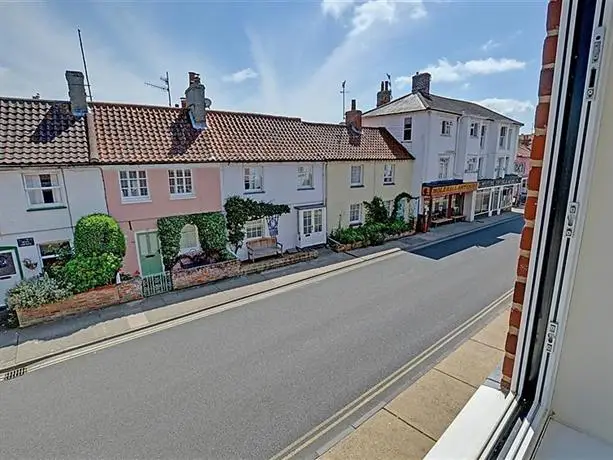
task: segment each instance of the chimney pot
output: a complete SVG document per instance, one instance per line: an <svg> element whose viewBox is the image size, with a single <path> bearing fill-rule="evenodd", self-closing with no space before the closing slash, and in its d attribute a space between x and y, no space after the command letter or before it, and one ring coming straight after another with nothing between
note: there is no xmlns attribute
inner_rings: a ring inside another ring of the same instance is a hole
<svg viewBox="0 0 613 460"><path fill-rule="evenodd" d="M349 142L353 145L359 144L361 135L362 127L362 111L356 109L356 100L352 98L351 103L351 110L345 113L345 123L349 136Z"/></svg>
<svg viewBox="0 0 613 460"><path fill-rule="evenodd" d="M377 94L377 101L376 106L378 107L385 104L390 103L392 95L390 85L388 81L381 81L381 90Z"/></svg>
<svg viewBox="0 0 613 460"><path fill-rule="evenodd" d="M196 129L202 130L206 128L206 107L205 88L203 84L201 83L199 74L193 72L189 72L190 85L185 92L186 105L189 110L190 117L193 127Z"/></svg>
<svg viewBox="0 0 613 460"><path fill-rule="evenodd" d="M79 71L73 71L68 70L64 73L68 84L70 104L73 115L80 118L86 115L88 111L83 73Z"/></svg>
<svg viewBox="0 0 613 460"><path fill-rule="evenodd" d="M381 89L379 90L384 91L384 83L382 80L381 85Z"/></svg>
<svg viewBox="0 0 613 460"><path fill-rule="evenodd" d="M357 100L353 99L351 101L351 110L354 111L356 110L356 101Z"/></svg>

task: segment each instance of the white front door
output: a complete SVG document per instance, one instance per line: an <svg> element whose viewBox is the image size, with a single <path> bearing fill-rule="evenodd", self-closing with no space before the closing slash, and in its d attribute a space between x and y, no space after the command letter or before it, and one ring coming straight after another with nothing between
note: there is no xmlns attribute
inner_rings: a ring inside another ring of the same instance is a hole
<svg viewBox="0 0 613 460"><path fill-rule="evenodd" d="M15 249L0 249L0 306L5 305L6 303L6 295L7 291L21 281L21 274L18 265L18 257Z"/></svg>
<svg viewBox="0 0 613 460"><path fill-rule="evenodd" d="M299 222L299 242L298 247L302 248L320 244L325 244L326 240L325 208L316 208L314 209L299 210L298 216Z"/></svg>

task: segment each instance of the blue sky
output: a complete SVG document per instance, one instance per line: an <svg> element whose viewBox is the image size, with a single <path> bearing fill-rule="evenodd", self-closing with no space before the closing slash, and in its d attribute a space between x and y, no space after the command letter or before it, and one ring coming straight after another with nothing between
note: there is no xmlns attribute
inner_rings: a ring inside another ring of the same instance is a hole
<svg viewBox="0 0 613 460"><path fill-rule="evenodd" d="M65 69L82 70L76 28L82 29L94 99L166 105L166 94L144 85L144 81L160 82L156 79L165 71L170 72L173 101L177 101L187 86L187 71L199 71L215 108L291 115L317 121L339 122L342 116L341 81L347 80L348 98L357 98L359 109L372 109L379 85L386 73L392 74L394 98L410 91L410 75L426 69L433 74L432 93L480 102L526 123L524 131L531 130L536 97L546 10L545 1L478 1L304 0L255 1L105 2L0 3L0 96L30 97L38 91L44 99L66 99Z"/></svg>

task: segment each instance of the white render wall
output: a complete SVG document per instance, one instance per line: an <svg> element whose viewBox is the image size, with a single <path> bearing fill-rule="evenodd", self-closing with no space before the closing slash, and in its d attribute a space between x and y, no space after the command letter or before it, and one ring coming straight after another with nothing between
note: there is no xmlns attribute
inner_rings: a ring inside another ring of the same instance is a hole
<svg viewBox="0 0 613 460"><path fill-rule="evenodd" d="M277 240L284 245L284 250L294 248L298 243L298 212L292 207L313 204L324 203L325 195L325 171L323 163L307 163L290 162L286 163L257 163L229 164L222 167L222 206L228 197L237 195L245 198L277 204L286 204L290 206L291 212L280 217L279 222ZM263 192L251 193L244 191L244 167L263 167ZM313 165L313 189L305 190L297 190L297 174L298 166ZM244 244L237 254L240 259L247 258Z"/></svg>
<svg viewBox="0 0 613 460"><path fill-rule="evenodd" d="M38 245L63 240L73 241L73 227L81 216L97 212L108 213L101 174L99 168L52 168L46 169L28 168L20 169L0 170L0 196L10 198L0 200L0 247L17 247L17 238L33 238L35 245L17 248L20 264L26 257L39 264L35 270L29 270L22 264L25 279L40 274L42 265ZM44 209L28 211L29 206L22 177L23 173L29 174L46 173L55 173L59 175L64 207L60 209Z"/></svg>

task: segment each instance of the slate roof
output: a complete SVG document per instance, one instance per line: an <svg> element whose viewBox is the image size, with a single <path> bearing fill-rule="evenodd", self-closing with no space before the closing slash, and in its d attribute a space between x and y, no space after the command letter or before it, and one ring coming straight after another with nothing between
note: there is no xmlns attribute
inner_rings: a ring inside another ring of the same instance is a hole
<svg viewBox="0 0 613 460"><path fill-rule="evenodd" d="M70 110L70 106L67 102L57 101L25 99L0 98L0 165L40 165L63 164L80 164L87 163L89 159L89 151L85 118L75 119Z"/></svg>
<svg viewBox="0 0 613 460"><path fill-rule="evenodd" d="M187 109L167 107L94 102L90 105L93 110L97 149L101 163L113 164L128 163L225 162L267 162L345 160L392 160L413 159L410 153L383 128L363 128L359 145L350 144L347 128L343 125L308 123L298 118L248 113L207 110L207 129L203 131L194 130L189 120Z"/></svg>
<svg viewBox="0 0 613 460"><path fill-rule="evenodd" d="M430 109L460 115L465 114L489 119L523 125L522 123L475 103L462 100L449 98L432 94L426 96L418 92L416 93L411 93L391 101L388 103L364 113L364 116L369 117L406 113Z"/></svg>

